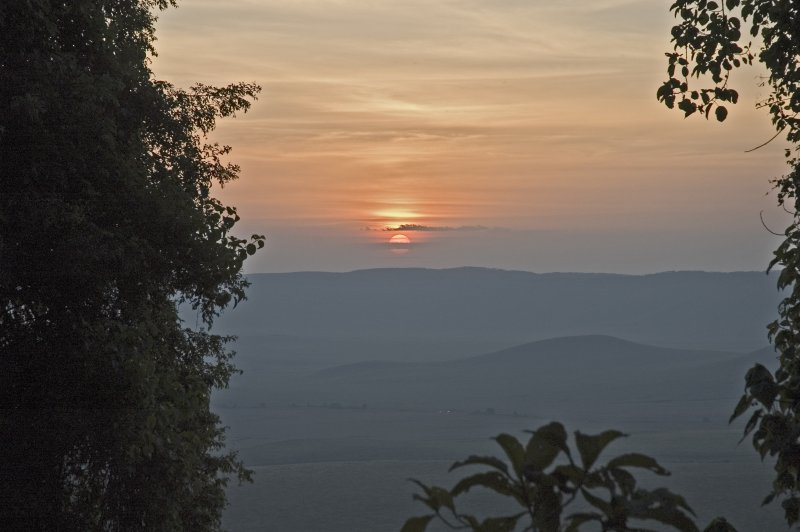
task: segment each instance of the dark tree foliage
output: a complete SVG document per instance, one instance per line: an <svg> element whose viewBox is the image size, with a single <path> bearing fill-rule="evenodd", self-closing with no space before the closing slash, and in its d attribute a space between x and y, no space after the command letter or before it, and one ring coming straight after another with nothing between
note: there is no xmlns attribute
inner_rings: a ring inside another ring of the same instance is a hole
<svg viewBox="0 0 800 532"><path fill-rule="evenodd" d="M775 476L772 492L764 499L765 504L777 498L781 500L787 522L791 525L800 522L800 282L800 196L800 160L797 156L800 140L800 0L677 0L670 6L679 22L672 29L674 51L667 53L669 79L658 89L657 98L671 108L676 105L688 116L698 111L708 117L712 108L718 120L723 121L728 114L724 102L736 103L739 94L728 86L729 74L733 69L758 60L769 73L763 83L769 94L756 105L768 111L778 136L783 132L792 147L786 150L789 173L773 181L777 194L778 203L793 215L793 222L785 229L785 238L775 252L769 268L782 268L777 287L788 292L779 307L779 318L768 326L769 335L779 355L780 367L774 374L761 365L757 365L746 374L745 393L735 409L732 419L752 410L745 428L745 437L752 434L752 444L762 457L770 456L775 459ZM751 39L756 40L755 51Z"/></svg>
<svg viewBox="0 0 800 532"><path fill-rule="evenodd" d="M512 532L516 530L539 532L576 532L580 530L600 530L604 532L645 532L656 527L682 532L699 532L692 510L683 497L663 488L648 490L639 486L633 473L636 469L663 476L670 475L654 458L638 453L628 453L617 456L601 465L597 462L607 446L625 435L612 429L596 435L587 435L577 431L574 435L576 452L570 447L566 430L559 422L553 422L533 432L525 445L510 434L501 434L494 438L505 454L503 459L491 456L472 456L451 466L450 471L467 467L480 467L484 470L463 478L450 489L426 485L413 479L423 492L413 496L432 512L408 519L400 532L423 532L435 521L452 530L469 530L475 532ZM473 489L488 490L517 503L518 511L508 516L482 518L460 511L456 501L459 496ZM703 531L708 532L737 532L724 518L717 518ZM574 508L573 503L581 503L581 508Z"/></svg>
<svg viewBox="0 0 800 532"><path fill-rule="evenodd" d="M218 530L228 475L246 479L249 473L223 446L223 429L208 407L212 388L225 386L234 371L225 338L205 332L221 309L242 299L246 283L240 272L244 259L264 244L261 235L246 241L230 234L239 216L212 196L212 186L235 179L239 168L221 161L230 148L205 141L217 118L246 111L260 88L247 82L220 88L197 85L186 91L153 79L148 57L153 54L155 12L174 3L166 0L14 0L0 3L0 451L0 527L9 530ZM200 331L184 327L176 309L183 302L193 305L205 326Z"/></svg>

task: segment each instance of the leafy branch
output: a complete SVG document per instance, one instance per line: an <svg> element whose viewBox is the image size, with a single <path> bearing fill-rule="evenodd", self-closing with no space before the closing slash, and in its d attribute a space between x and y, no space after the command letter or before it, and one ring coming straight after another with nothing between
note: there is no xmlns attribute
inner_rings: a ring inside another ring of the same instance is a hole
<svg viewBox="0 0 800 532"><path fill-rule="evenodd" d="M663 488L648 490L640 488L632 471L639 469L661 476L670 475L655 459L640 453L627 453L614 457L603 465L597 465L600 456L609 444L626 435L618 431L608 430L596 435L587 435L578 431L574 432L574 444L577 451L577 462L568 443L568 435L562 424L554 421L532 432L526 444L509 434L501 434L494 439L503 451L504 459L491 456L472 456L451 466L450 471L468 467L483 467L482 471L460 479L451 489L427 485L417 480L411 479L423 492L412 497L433 512L408 519L400 532L423 532L436 520L452 530L470 530L476 532L512 532L522 525L527 532L576 532L584 525L600 526L601 531L630 532L643 529L632 527L631 521L651 521L681 532L698 532L693 512L683 497ZM456 500L461 495L478 487L512 500L519 506L520 511L509 516L481 518L458 510ZM709 532L736 532L723 518L717 518L705 530ZM576 500L581 500L589 510L565 514L565 509Z"/></svg>

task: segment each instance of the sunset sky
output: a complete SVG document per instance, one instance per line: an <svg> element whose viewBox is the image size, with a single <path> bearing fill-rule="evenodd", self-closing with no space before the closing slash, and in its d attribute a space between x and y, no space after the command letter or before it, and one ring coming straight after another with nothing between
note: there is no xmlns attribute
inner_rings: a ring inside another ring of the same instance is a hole
<svg viewBox="0 0 800 532"><path fill-rule="evenodd" d="M764 270L778 240L761 226L759 210L772 228L782 232L786 221L770 194L769 179L783 172L782 143L776 142L753 153L743 153L773 136L767 113L754 110L761 70L753 68L739 72L733 82L742 97L724 124L684 118L658 104L654 94L664 75L672 20L667 3L651 0L255 0L183 0L178 8L163 12L157 27L159 57L152 63L156 76L181 86L256 81L264 90L249 113L221 123L212 139L234 146L231 159L242 166L242 177L219 193L241 213L240 233L266 233L268 246L247 264L246 271L347 270L376 267L427 267L482 266L539 271L579 271L645 273L677 269ZM388 245L399 232L412 244ZM414 224L412 230L385 230Z"/></svg>

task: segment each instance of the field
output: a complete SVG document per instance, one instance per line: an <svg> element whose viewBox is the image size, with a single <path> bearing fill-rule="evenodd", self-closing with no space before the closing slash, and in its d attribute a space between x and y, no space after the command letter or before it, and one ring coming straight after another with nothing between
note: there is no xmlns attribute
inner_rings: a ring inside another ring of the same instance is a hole
<svg viewBox="0 0 800 532"><path fill-rule="evenodd" d="M520 433L523 428L536 428L544 419L468 414L446 414L415 412L379 412L309 408L286 409L240 409L222 412L231 429L231 441L242 449L242 455L255 471L255 483L230 488L230 503L224 522L230 531L321 531L338 532L399 530L405 518L425 512L423 506L410 500L414 487L407 479L411 477L447 486L454 483L455 476L446 472L452 462L473 453L496 452L490 436L505 431ZM697 423L690 429L677 431L630 431L630 438L609 448L608 457L629 449L650 453L674 474L670 477L647 477L651 486L668 486L687 497L702 523L717 515L726 515L742 532L784 529L778 506L760 507L760 502L769 489L770 467L761 463L745 442L738 446L739 427L730 428L718 422ZM501 514L506 503L491 497L466 496L470 508ZM245 437L243 427L263 424L273 435ZM385 438L374 438L375 433L383 433Z"/></svg>
<svg viewBox="0 0 800 532"><path fill-rule="evenodd" d="M239 335L236 363L244 372L213 398L214 407L229 428L228 443L255 472L255 483L232 487L224 524L233 532L272 530L284 532L378 532L398 530L406 518L426 510L410 498L415 488L407 478L450 486L457 477L446 474L450 464L471 454L498 454L491 437L505 431L519 435L555 419L588 434L614 428L631 436L608 449L607 458L629 450L650 454L675 474L667 478L642 476L648 486L669 486L688 498L703 526L715 515L726 515L742 532L784 529L780 505L758 506L769 490L771 468L761 463L747 441L738 446L743 422L727 423L743 388L743 375L756 361L774 367L775 355L766 346L764 327L778 302L773 280L761 274L666 273L651 276L545 275L472 269L452 270L380 270L339 274L283 274L254 276L250 299L224 318L220 332ZM507 501L469 493L467 507L495 515L505 512ZM387 312L374 312L388 300L393 303Z"/></svg>

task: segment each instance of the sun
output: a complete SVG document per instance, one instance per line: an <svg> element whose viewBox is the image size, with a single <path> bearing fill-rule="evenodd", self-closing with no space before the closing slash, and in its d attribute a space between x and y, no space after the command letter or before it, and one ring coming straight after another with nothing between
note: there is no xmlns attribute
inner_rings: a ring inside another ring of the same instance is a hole
<svg viewBox="0 0 800 532"><path fill-rule="evenodd" d="M411 240L406 236L402 234L398 234L391 237L388 242L390 250L394 254L399 255L403 255L409 252L411 244Z"/></svg>

